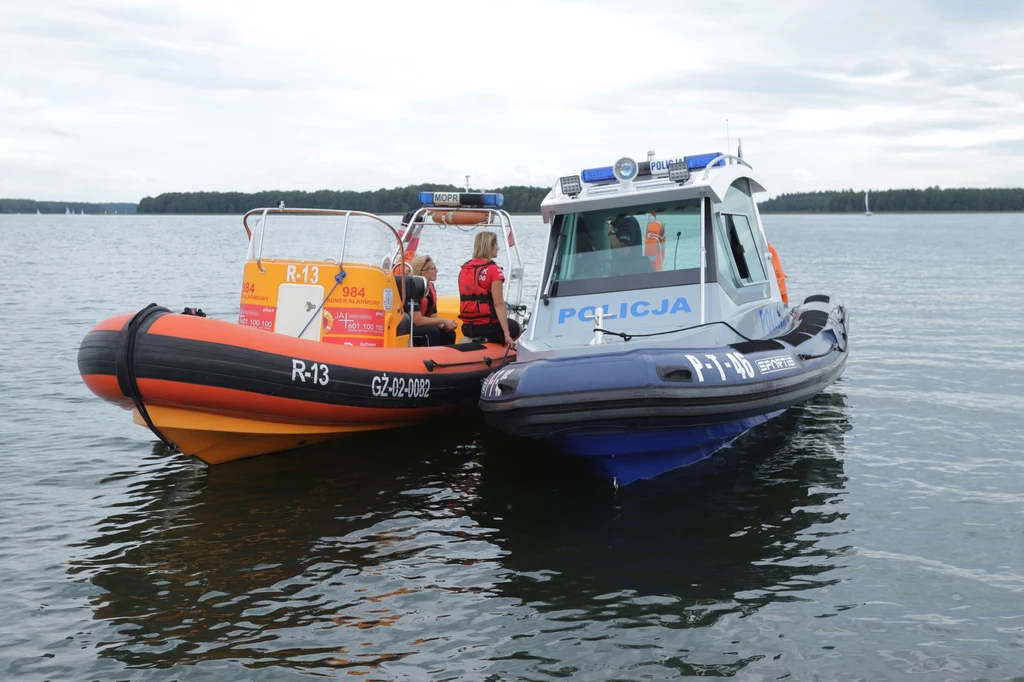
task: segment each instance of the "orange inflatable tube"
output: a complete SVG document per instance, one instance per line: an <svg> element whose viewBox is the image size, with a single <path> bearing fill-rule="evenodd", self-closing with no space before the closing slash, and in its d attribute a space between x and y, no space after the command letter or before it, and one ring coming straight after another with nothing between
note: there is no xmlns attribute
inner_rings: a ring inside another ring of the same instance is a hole
<svg viewBox="0 0 1024 682"><path fill-rule="evenodd" d="M484 377L516 357L513 351L495 343L476 343L431 347L365 347L322 343L203 317L170 313L167 309L151 306L135 315L118 315L100 323L83 339L78 356L79 371L90 390L107 401L136 412L136 421L147 424L157 436L177 449L212 464L318 442L346 432L400 427L476 403Z"/></svg>

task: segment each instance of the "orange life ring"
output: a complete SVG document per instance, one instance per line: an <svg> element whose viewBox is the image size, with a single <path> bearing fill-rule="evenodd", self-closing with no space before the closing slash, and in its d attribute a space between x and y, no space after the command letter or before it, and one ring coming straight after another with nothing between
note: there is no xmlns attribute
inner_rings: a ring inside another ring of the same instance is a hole
<svg viewBox="0 0 1024 682"><path fill-rule="evenodd" d="M772 258L773 267L778 284L781 297L784 303L788 305L789 301L787 287L785 281L787 277L783 270L778 252L772 244L768 242L768 248Z"/></svg>
<svg viewBox="0 0 1024 682"><path fill-rule="evenodd" d="M483 211L467 211L463 210L439 211L436 210L431 213L433 221L438 224L457 225L474 225L488 221L490 216L489 212Z"/></svg>
<svg viewBox="0 0 1024 682"><path fill-rule="evenodd" d="M660 272L663 268L665 237L664 225L660 221L652 220L647 224L644 249L644 255L648 257L655 272Z"/></svg>

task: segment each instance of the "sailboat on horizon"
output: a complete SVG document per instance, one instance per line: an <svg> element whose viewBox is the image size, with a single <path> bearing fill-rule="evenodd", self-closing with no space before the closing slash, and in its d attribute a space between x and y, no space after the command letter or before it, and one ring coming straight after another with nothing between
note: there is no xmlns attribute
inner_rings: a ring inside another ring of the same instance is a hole
<svg viewBox="0 0 1024 682"><path fill-rule="evenodd" d="M869 201L868 190L866 190L864 198L865 202L865 216L871 216L873 215L869 207Z"/></svg>

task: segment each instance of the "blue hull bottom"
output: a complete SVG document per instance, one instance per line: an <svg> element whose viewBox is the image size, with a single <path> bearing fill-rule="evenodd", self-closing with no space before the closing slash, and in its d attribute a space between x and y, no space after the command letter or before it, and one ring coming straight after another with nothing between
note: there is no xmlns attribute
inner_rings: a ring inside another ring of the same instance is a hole
<svg viewBox="0 0 1024 682"><path fill-rule="evenodd" d="M554 444L570 454L584 459L595 468L601 476L617 480L619 485L626 485L640 479L652 478L671 470L692 464L707 458L730 443L748 430L780 414L785 410L780 410L758 416L715 425L652 431L641 431L560 436L550 439Z"/></svg>

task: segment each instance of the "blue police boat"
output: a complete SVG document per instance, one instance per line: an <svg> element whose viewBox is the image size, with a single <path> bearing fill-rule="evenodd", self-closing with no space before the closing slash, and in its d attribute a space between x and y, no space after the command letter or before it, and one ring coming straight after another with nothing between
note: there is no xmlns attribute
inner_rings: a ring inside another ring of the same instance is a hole
<svg viewBox="0 0 1024 682"><path fill-rule="evenodd" d="M508 433L547 440L565 452L589 460L618 487L705 459L748 430L821 392L841 375L847 362L849 314L844 306L828 294L814 294L791 306L779 255L766 237L753 194L765 191L753 168L739 156L713 153L638 162L625 157L612 165L560 178L541 205L544 222L550 225L544 269L528 334L519 341L516 361L489 376L483 385L480 406L489 425Z"/></svg>

